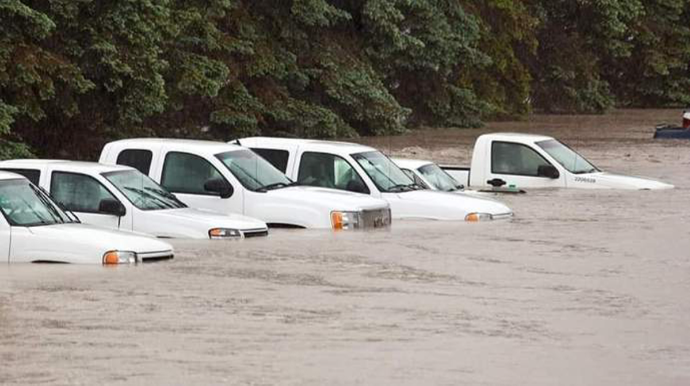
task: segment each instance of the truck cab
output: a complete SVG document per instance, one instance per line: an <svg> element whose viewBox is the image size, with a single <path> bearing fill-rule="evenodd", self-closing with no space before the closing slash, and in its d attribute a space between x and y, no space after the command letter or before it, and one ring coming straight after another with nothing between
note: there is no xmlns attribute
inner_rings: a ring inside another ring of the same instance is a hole
<svg viewBox="0 0 690 386"><path fill-rule="evenodd" d="M338 230L385 228L391 225L390 207L385 201L352 193L316 187L298 186L283 173L257 154L243 147L220 142L153 138L149 139L133 139L111 142L103 148L100 158L100 163L132 166L150 177L191 207L207 209L223 213L236 213L260 219L271 227L326 228Z"/></svg>
<svg viewBox="0 0 690 386"><path fill-rule="evenodd" d="M9 263L58 263L103 264L109 265L156 261L173 258L173 248L167 243L148 236L108 229L80 223L77 219L67 213L45 193L24 177L18 174L0 171L0 260Z"/></svg>
<svg viewBox="0 0 690 386"><path fill-rule="evenodd" d="M515 133L495 133L480 136L476 141L473 152L471 168L445 166L441 167L461 184L473 188L498 187L506 186L521 188L570 188L593 189L626 189L637 190L672 189L673 185L646 178L626 176L603 172L571 148L555 139L547 136Z"/></svg>
<svg viewBox="0 0 690 386"><path fill-rule="evenodd" d="M488 199L428 190L416 183L386 156L374 148L351 143L311 140L261 137L237 139L233 143L250 148L273 164L298 184L323 187L358 193L363 196L373 197L387 201L390 205L394 218L405 219L460 220L474 221L511 218L513 212L502 203Z"/></svg>
<svg viewBox="0 0 690 386"><path fill-rule="evenodd" d="M246 237L264 236L268 234L268 227L263 221L236 214L223 214L210 211L189 208L172 194L134 168L116 165L106 165L90 162L30 159L32 160L13 160L0 162L0 169L14 172L30 177L34 183L49 192L53 198L69 211L73 212L85 223L111 228L140 232L164 238L223 239L240 239Z"/></svg>

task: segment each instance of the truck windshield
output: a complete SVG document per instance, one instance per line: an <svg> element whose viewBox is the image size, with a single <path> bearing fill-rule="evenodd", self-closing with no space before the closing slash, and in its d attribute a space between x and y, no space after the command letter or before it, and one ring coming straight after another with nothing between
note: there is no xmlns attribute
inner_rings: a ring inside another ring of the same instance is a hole
<svg viewBox="0 0 690 386"><path fill-rule="evenodd" d="M172 194L159 185L147 176L136 170L127 170L125 171L119 171L103 173L101 174L109 181L136 207L142 210L156 210L186 208L186 205L180 201Z"/></svg>
<svg viewBox="0 0 690 386"><path fill-rule="evenodd" d="M421 167L418 170L424 177L427 181L433 185L437 189L443 191L455 191L462 187L456 180L443 170L436 164L429 164Z"/></svg>
<svg viewBox="0 0 690 386"><path fill-rule="evenodd" d="M224 165L240 182L245 188L254 191L263 191L272 190L294 185L294 183L284 174L263 158L250 150L243 149L217 154L216 156Z"/></svg>
<svg viewBox="0 0 690 386"><path fill-rule="evenodd" d="M420 187L396 165L390 159L380 152L375 151L353 154L352 156L364 170L381 192L400 192L420 189Z"/></svg>
<svg viewBox="0 0 690 386"><path fill-rule="evenodd" d="M74 222L51 198L33 185L28 180L20 179L0 180L0 210L11 225L28 227L44 225L49 225Z"/></svg>
<svg viewBox="0 0 690 386"><path fill-rule="evenodd" d="M547 140L535 143L544 150L566 169L574 174L583 174L596 172L600 171L583 157L567 146L556 140Z"/></svg>

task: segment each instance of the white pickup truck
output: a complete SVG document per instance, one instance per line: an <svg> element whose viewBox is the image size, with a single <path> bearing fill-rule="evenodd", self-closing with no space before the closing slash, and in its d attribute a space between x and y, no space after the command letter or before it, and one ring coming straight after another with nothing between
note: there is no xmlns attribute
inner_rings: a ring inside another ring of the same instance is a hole
<svg viewBox="0 0 690 386"><path fill-rule="evenodd" d="M466 187L481 189L487 187L514 187L527 189L538 188L624 189L637 190L671 189L673 185L645 178L626 176L603 172L569 147L551 137L546 136L514 133L494 133L480 136L476 141L473 152L471 168L445 166L441 167L458 182Z"/></svg>
<svg viewBox="0 0 690 386"><path fill-rule="evenodd" d="M223 239L241 239L247 237L264 236L268 234L267 224L262 221L236 214L224 214L203 210L189 208L169 192L134 168L116 165L105 165L97 163L53 160L29 160L0 161L0 169L23 175L50 193L52 197L66 209L76 214L82 222L105 227L144 233L164 238Z"/></svg>
<svg viewBox="0 0 690 386"><path fill-rule="evenodd" d="M463 194L453 194L423 189L412 180L387 157L376 149L358 144L324 141L279 138L256 137L237 140L234 143L250 148L273 164L281 171L301 185L319 186L353 192L386 200L390 205L394 218L407 219L458 220L475 221L510 218L514 214L506 205L490 199L474 197Z"/></svg>
<svg viewBox="0 0 690 386"><path fill-rule="evenodd" d="M65 212L46 194L21 175L0 171L0 261L11 263L70 263L93 264L132 264L173 258L173 248L165 242L151 237L83 224Z"/></svg>
<svg viewBox="0 0 690 386"><path fill-rule="evenodd" d="M352 193L322 188L298 186L268 162L250 150L234 145L218 142L168 139L130 139L108 143L101 152L100 163L127 165L135 168L150 177L191 207L207 209L223 213L238 213L261 219L271 226L306 228L327 228L337 230L380 228L391 227L390 207L385 201Z"/></svg>

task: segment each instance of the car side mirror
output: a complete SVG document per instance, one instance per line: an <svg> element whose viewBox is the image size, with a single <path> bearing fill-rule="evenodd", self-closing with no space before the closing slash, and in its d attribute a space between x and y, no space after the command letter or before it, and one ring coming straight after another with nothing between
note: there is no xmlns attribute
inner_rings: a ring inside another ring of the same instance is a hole
<svg viewBox="0 0 690 386"><path fill-rule="evenodd" d="M206 181L203 188L207 191L218 194L220 198L225 199L229 198L233 195L234 191L233 187L226 181L221 178L213 178Z"/></svg>
<svg viewBox="0 0 690 386"><path fill-rule="evenodd" d="M352 180L347 184L346 189L348 191L365 194L369 194L370 193L368 189L364 184L364 183L358 180Z"/></svg>
<svg viewBox="0 0 690 386"><path fill-rule="evenodd" d="M537 175L540 177L544 177L552 179L557 179L561 176L557 168L552 165L540 165L538 168Z"/></svg>
<svg viewBox="0 0 690 386"><path fill-rule="evenodd" d="M119 217L123 217L126 213L126 209L122 203L115 199L110 198L106 198L101 200L99 204L99 212L104 214L113 215Z"/></svg>

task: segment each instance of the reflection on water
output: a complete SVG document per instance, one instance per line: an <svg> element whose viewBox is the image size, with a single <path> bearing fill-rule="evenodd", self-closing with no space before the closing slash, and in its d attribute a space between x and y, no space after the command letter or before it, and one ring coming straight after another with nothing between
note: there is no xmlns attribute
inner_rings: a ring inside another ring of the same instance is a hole
<svg viewBox="0 0 690 386"><path fill-rule="evenodd" d="M517 213L511 222L480 224L398 221L391 230L370 233L276 230L267 238L228 243L176 241L177 257L171 262L113 269L85 266L0 266L0 384L354 384L596 384L677 385L690 383L690 178L690 142L652 142L651 125L671 112L622 112L604 117L537 117L535 123L502 123L493 129L536 131L560 136L603 169L652 177L676 184L676 190L654 192L546 190L502 197ZM447 161L468 161L472 141L481 131L434 131L440 142L427 141L427 148L412 148L417 134L389 141L388 151ZM568 126L577 130L565 135Z"/></svg>

